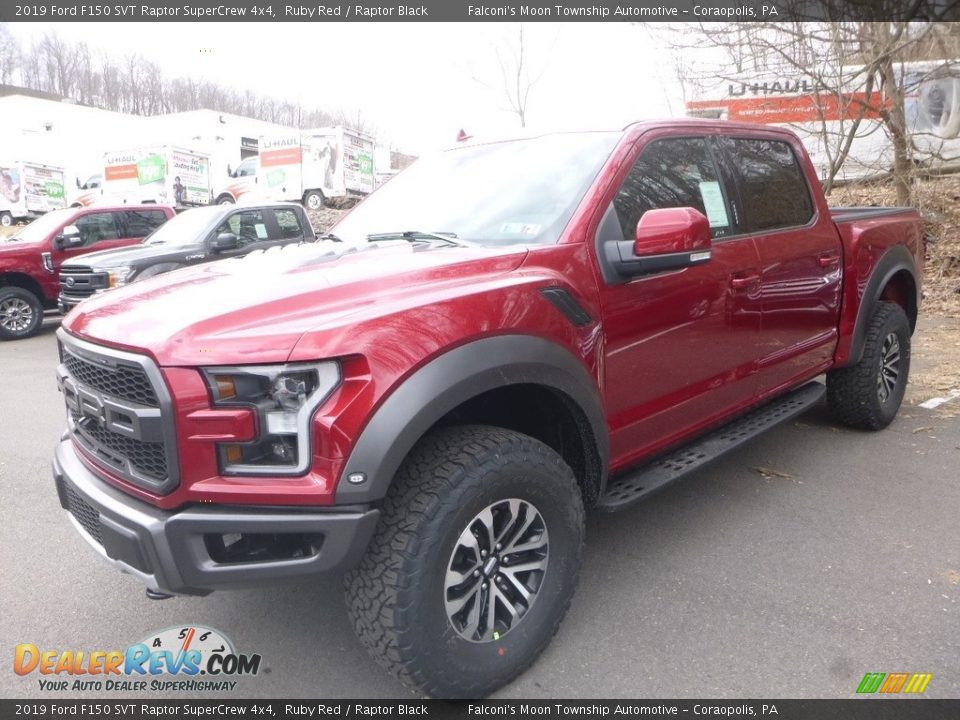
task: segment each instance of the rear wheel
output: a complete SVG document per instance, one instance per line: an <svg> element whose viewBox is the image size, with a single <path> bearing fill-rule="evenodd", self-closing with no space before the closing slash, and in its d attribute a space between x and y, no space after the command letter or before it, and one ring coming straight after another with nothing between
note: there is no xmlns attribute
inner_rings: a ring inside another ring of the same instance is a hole
<svg viewBox="0 0 960 720"><path fill-rule="evenodd" d="M910 365L910 346L911 336L909 322L902 308L897 304L882 302L877 304L867 329L862 359L856 365L831 371L827 376L827 391L828 405L834 417L843 424L861 429L878 430L890 424L896 415L902 402L907 384Z"/></svg>
<svg viewBox="0 0 960 720"><path fill-rule="evenodd" d="M303 205L308 209L316 211L324 207L325 201L322 192L315 190L311 190L304 194Z"/></svg>
<svg viewBox="0 0 960 720"><path fill-rule="evenodd" d="M0 215L0 225L7 227L12 226L13 222L13 216L8 212L2 212Z"/></svg>
<svg viewBox="0 0 960 720"><path fill-rule="evenodd" d="M584 512L579 489L570 467L548 446L520 433L484 426L464 426L439 430L424 438L402 467L382 505L379 528L359 567L346 577L346 594L355 630L376 659L408 686L430 695L444 698L483 697L515 679L536 659L552 638L569 606L577 580L584 535Z"/></svg>
<svg viewBox="0 0 960 720"><path fill-rule="evenodd" d="M43 306L39 299L30 291L17 287L0 288L0 340L12 340L25 338L37 333L43 321Z"/></svg>

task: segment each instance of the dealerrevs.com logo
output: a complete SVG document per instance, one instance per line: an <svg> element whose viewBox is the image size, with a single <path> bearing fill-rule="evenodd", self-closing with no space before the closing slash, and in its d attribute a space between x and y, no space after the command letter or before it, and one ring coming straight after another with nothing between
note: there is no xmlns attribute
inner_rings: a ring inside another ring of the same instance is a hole
<svg viewBox="0 0 960 720"><path fill-rule="evenodd" d="M31 643L17 644L14 654L14 672L22 676L38 675L39 690L44 691L191 691L233 691L237 684L236 677L255 675L260 671L261 654L237 654L231 641L219 631L201 626L172 627L155 633L123 650L42 649Z"/></svg>

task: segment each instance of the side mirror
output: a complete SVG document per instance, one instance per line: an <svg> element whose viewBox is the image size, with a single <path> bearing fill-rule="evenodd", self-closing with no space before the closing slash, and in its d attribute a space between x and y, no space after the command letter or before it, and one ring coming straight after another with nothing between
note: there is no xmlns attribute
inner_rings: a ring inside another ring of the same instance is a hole
<svg viewBox="0 0 960 720"><path fill-rule="evenodd" d="M239 247L239 241L237 236L234 233L227 232L223 233L220 233L213 242L212 249L215 252L219 252L227 250L235 249Z"/></svg>
<svg viewBox="0 0 960 720"><path fill-rule="evenodd" d="M81 183L78 176L75 178L75 182L77 189L81 188Z"/></svg>
<svg viewBox="0 0 960 720"><path fill-rule="evenodd" d="M649 209L641 217L637 224L634 241L606 242L605 251L607 259L620 275L627 278L642 275L681 269L707 262L711 256L711 245L709 221L702 213L692 207Z"/></svg>
<svg viewBox="0 0 960 720"><path fill-rule="evenodd" d="M644 257L700 251L709 251L711 246L709 223L708 219L696 209L688 207L649 210L642 215L637 225L634 244L634 254L638 257Z"/></svg>
<svg viewBox="0 0 960 720"><path fill-rule="evenodd" d="M67 249L81 246L83 242L79 229L74 225L66 225L55 239L55 246L59 249Z"/></svg>

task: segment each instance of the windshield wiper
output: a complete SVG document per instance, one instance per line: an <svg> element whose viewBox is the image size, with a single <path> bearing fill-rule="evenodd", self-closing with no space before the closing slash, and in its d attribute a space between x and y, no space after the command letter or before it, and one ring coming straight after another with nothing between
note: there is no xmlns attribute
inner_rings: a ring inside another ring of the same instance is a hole
<svg viewBox="0 0 960 720"><path fill-rule="evenodd" d="M456 239L458 234L451 232L432 232L416 230L390 232L371 234L367 236L367 240L372 242L399 239L405 239L413 242L426 240L427 241L439 241L451 246L460 247L466 247L467 243Z"/></svg>
<svg viewBox="0 0 960 720"><path fill-rule="evenodd" d="M336 242L341 243L343 242L342 238L333 233L326 233L318 237L317 240L328 240Z"/></svg>

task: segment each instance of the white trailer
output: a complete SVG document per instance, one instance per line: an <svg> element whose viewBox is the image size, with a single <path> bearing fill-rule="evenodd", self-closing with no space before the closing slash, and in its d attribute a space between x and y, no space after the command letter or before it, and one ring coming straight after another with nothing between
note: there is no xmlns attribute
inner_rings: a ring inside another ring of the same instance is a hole
<svg viewBox="0 0 960 720"><path fill-rule="evenodd" d="M883 100L875 81L873 93L866 95L865 76L860 67L845 67L834 73L843 92L831 92L820 86L815 78L794 73L744 74L718 78L695 89L693 98L685 104L689 116L776 125L791 128L801 137L822 179L826 177L835 159L839 157L846 137L854 133L847 158L837 175L838 179L855 179L887 172L893 168L893 146L881 118ZM915 161L936 169L960 165L960 61L902 63L898 68L904 92L904 109Z"/></svg>
<svg viewBox="0 0 960 720"><path fill-rule="evenodd" d="M101 200L109 202L134 203L158 203L185 206L205 205L211 202L212 193L209 156L205 153L191 149L169 145L158 146L105 153Z"/></svg>
<svg viewBox="0 0 960 720"><path fill-rule="evenodd" d="M260 152L256 194L270 201L293 200L301 202L310 209L319 209L325 202L339 198L365 196L375 189L374 156L375 142L372 136L342 127L334 127L260 137L259 142Z"/></svg>
<svg viewBox="0 0 960 720"><path fill-rule="evenodd" d="M0 224L8 226L19 220L31 219L51 210L63 208L66 206L64 190L64 168L34 162L16 161L6 163L0 160Z"/></svg>

